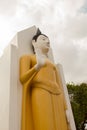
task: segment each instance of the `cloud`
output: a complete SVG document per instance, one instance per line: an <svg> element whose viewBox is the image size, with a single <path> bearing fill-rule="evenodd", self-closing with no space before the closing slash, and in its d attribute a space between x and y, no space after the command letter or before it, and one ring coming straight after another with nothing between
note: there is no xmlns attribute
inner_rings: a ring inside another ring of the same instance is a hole
<svg viewBox="0 0 87 130"><path fill-rule="evenodd" d="M80 9L79 11L83 13L87 13L87 0L85 0L84 4L83 5Z"/></svg>
<svg viewBox="0 0 87 130"><path fill-rule="evenodd" d="M87 82L87 76L86 78L87 74L86 68L87 66L87 56L86 58L87 52L87 45L86 47L82 46L84 43L80 46L76 44L77 42L75 43L71 40L67 38L68 39L65 39L64 43L62 42L56 45L55 44L54 51L55 59L56 63L61 63L63 65L64 73L66 80L66 82L73 81L77 83L80 82ZM87 38L86 38L84 42L86 42L87 40ZM79 41L80 44L83 41Z"/></svg>
<svg viewBox="0 0 87 130"><path fill-rule="evenodd" d="M73 39L79 39L83 38L87 36L87 27L86 29L87 23L87 15L85 14L80 14L72 18L69 18L67 24L66 23L65 33L67 33L68 37L72 38Z"/></svg>
<svg viewBox="0 0 87 130"><path fill-rule="evenodd" d="M4 27L5 31L2 32L3 36L2 42L5 36L6 40L14 33L23 29L30 26L35 25L40 28L42 32L46 34L50 39L51 43L51 47L52 47L55 59L55 62L61 63L63 65L66 82L72 81L75 82L79 82L86 81L87 75L86 67L87 65L87 57L86 59L87 51L87 44L86 46L87 38L87 16L82 9L86 7L85 0L36 0L7 0L5 4L5 1L1 1L0 8L0 14L4 14L3 19L1 15L0 17L2 20L1 25L2 29L2 31Z"/></svg>
<svg viewBox="0 0 87 130"><path fill-rule="evenodd" d="M18 3L18 0L1 0L0 3L0 14L7 15L11 15L11 16L15 13L16 7Z"/></svg>
<svg viewBox="0 0 87 130"><path fill-rule="evenodd" d="M8 44L11 39L13 34L12 30L11 19L10 18L5 16L6 17L4 17L0 15L0 50L3 50L4 49L7 44L8 46ZM8 20L8 18L9 18L9 19Z"/></svg>
<svg viewBox="0 0 87 130"><path fill-rule="evenodd" d="M67 82L72 81L77 82L75 83L82 82L87 82L87 73L86 69L87 65L87 56L86 58L87 52L87 44L86 46L87 38L87 15L85 14L81 14L77 15L77 13L75 16L71 17L67 17L67 21L66 22L65 27L61 28L60 26L61 29L59 34L60 34L55 41L59 41L55 44L54 45L53 49L54 51L55 61L60 63L62 64L64 68L65 76Z"/></svg>

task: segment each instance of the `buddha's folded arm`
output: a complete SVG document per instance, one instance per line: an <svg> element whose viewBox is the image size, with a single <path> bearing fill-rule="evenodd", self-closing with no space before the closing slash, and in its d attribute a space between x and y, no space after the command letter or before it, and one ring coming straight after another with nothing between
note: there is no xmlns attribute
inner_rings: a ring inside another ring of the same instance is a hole
<svg viewBox="0 0 87 130"><path fill-rule="evenodd" d="M27 82L33 75L36 75L34 74L38 72L38 69L37 71L34 65L31 69L31 60L29 56L24 56L20 58L20 80L22 83L23 84Z"/></svg>

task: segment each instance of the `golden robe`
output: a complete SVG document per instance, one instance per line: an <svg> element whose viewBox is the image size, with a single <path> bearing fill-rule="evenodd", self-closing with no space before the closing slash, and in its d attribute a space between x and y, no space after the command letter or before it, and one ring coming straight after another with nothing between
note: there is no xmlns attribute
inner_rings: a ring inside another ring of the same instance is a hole
<svg viewBox="0 0 87 130"><path fill-rule="evenodd" d="M34 66L36 63L36 56L34 55L25 55L20 58L20 80L23 86L23 90L22 105L22 109L21 126L21 130L68 130L68 126L65 112L67 108L66 105L64 98L64 96L61 84L56 67L55 65L48 60L46 60L46 64L41 68L42 69L36 70Z"/></svg>

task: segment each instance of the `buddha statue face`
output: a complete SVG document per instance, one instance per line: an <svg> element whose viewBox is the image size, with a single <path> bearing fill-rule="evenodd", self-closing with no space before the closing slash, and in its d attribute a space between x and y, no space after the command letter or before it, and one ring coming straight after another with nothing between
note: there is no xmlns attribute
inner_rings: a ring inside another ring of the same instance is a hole
<svg viewBox="0 0 87 130"><path fill-rule="evenodd" d="M34 45L34 49L36 47L42 50L43 53L48 53L50 46L50 42L48 37L42 34L38 36L35 42L35 40L32 41L33 47Z"/></svg>

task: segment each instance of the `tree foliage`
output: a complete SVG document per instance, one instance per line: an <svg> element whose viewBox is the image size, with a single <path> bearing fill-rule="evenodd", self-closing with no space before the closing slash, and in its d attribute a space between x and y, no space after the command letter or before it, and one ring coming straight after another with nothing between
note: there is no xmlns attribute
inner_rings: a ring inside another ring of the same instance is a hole
<svg viewBox="0 0 87 130"><path fill-rule="evenodd" d="M86 83L82 83L78 85L76 85L73 83L68 83L67 86L69 95L73 95L70 101L71 101L71 104L74 117L76 125L77 130L82 130L82 122L83 124L84 120L87 120L87 84Z"/></svg>

